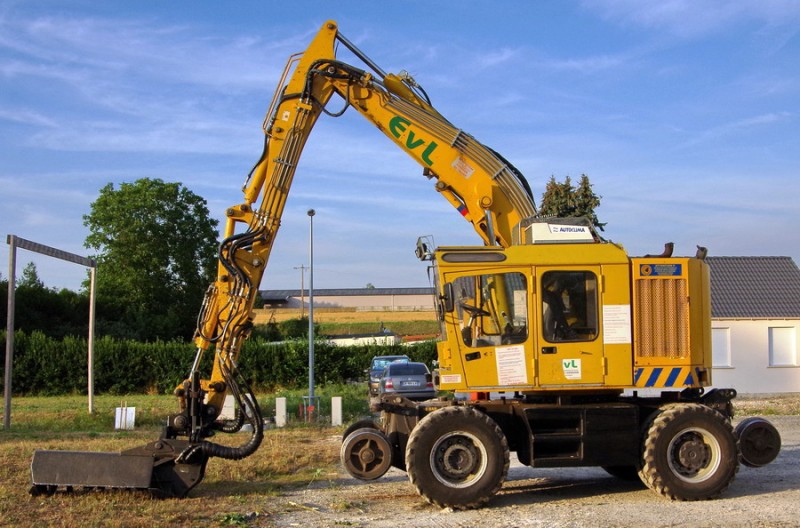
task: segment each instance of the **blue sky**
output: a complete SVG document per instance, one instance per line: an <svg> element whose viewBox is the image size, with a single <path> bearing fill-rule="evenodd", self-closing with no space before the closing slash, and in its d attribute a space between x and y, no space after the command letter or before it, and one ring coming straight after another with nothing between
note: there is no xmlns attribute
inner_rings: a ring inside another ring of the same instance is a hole
<svg viewBox="0 0 800 528"><path fill-rule="evenodd" d="M207 200L212 214L222 222L225 208L241 202L240 184L262 151L261 123L288 55L303 50L325 19L336 19L342 32L386 71L409 70L447 119L503 154L525 174L538 200L548 179L587 174L603 199L597 215L608 224L604 235L636 255L659 252L666 241L676 242L676 254L693 254L697 243L708 247L711 255L788 255L800 263L800 232L797 228L800 194L800 3L794 1L622 0L513 2L509 1L295 2L0 1L0 231L85 255L83 218L102 186L148 177L180 182ZM308 208L314 208L315 288L427 286L426 268L412 256L417 235L433 235L438 245L480 243L470 226L435 191L418 166L359 115L350 110L341 118L322 117L303 154L262 289L300 288L300 266L308 263ZM17 271L32 260L47 286L77 289L86 272L78 266L19 251ZM2 243L0 272L7 277L8 246Z"/></svg>

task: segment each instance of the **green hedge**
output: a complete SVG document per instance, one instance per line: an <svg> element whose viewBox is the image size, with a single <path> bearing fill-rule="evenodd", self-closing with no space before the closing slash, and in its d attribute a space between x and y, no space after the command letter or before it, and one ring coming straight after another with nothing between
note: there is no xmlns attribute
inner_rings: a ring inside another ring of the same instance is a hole
<svg viewBox="0 0 800 528"><path fill-rule="evenodd" d="M195 357L195 347L190 343L172 341L147 343L103 337L96 340L94 348L94 376L96 392L116 394L150 392L169 393L187 376ZM17 331L14 340L13 392L17 394L45 395L87 392L87 342L85 338L72 337L53 339L39 332L29 334ZM253 387L262 390L273 390L277 388L300 388L308 385L308 340L296 340L274 343L256 337L246 342L239 359L240 369ZM413 359L431 365L436 356L434 341L409 346L393 345L337 346L321 341L315 343L315 383L326 384L363 380L371 358L376 355L407 354ZM204 378L208 376L211 358L207 353L203 363ZM0 331L0 342L5 351L6 333ZM0 372L4 371L4 362L0 362ZM0 387L5 377L0 375Z"/></svg>

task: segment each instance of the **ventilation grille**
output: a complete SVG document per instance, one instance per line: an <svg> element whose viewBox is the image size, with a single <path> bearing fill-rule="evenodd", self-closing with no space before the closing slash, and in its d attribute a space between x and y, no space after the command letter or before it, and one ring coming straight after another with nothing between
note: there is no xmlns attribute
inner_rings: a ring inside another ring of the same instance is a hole
<svg viewBox="0 0 800 528"><path fill-rule="evenodd" d="M679 359L688 357L690 353L689 340L689 312L687 288L687 281L681 278L675 279L639 280L637 292L637 327L636 331L638 347L637 356L645 358L660 358Z"/></svg>

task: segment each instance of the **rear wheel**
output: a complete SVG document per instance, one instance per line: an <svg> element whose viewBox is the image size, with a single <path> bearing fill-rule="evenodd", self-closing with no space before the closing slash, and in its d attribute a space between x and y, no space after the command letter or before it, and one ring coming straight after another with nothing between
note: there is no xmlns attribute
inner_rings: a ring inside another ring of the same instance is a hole
<svg viewBox="0 0 800 528"><path fill-rule="evenodd" d="M453 406L438 410L424 417L411 433L406 450L406 466L411 482L427 501L438 506L465 509L478 507L486 503L502 486L509 468L509 448L502 430L490 417L470 407Z"/></svg>
<svg viewBox="0 0 800 528"><path fill-rule="evenodd" d="M639 473L643 482L654 491L668 498L679 500L703 500L717 497L730 486L739 467L738 445L729 422L718 412L706 406L697 404L677 404L665 407L654 415L648 425L643 448L643 464Z"/></svg>
<svg viewBox="0 0 800 528"><path fill-rule="evenodd" d="M780 451L781 443L780 435L775 427L765 419L758 417L751 417L740 422L734 430L735 437L739 438L742 463L749 467L760 467L770 463L776 458Z"/></svg>

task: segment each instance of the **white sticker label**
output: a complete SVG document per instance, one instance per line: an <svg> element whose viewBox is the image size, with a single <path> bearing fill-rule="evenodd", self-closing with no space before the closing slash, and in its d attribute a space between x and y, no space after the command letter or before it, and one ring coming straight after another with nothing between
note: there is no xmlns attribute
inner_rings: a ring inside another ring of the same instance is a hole
<svg viewBox="0 0 800 528"><path fill-rule="evenodd" d="M580 380L582 377L582 368L581 359L562 359L562 367L565 378L569 380Z"/></svg>
<svg viewBox="0 0 800 528"><path fill-rule="evenodd" d="M631 344L631 322L630 305L603 305L603 340L604 344Z"/></svg>
<svg viewBox="0 0 800 528"><path fill-rule="evenodd" d="M446 375L441 375L440 380L440 384L460 384L462 380L461 374L448 374Z"/></svg>
<svg viewBox="0 0 800 528"><path fill-rule="evenodd" d="M498 381L498 385L524 385L528 384L528 379L525 361L524 346L520 345L500 347L495 349Z"/></svg>
<svg viewBox="0 0 800 528"><path fill-rule="evenodd" d="M459 156L451 165L455 170L461 174L466 178L468 178L474 173L475 169L463 158Z"/></svg>

